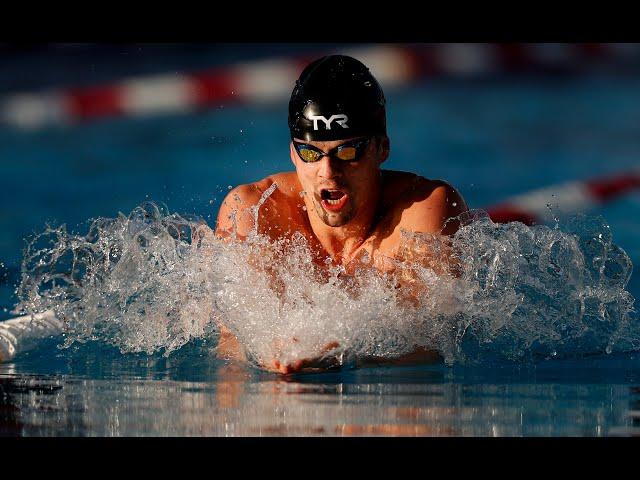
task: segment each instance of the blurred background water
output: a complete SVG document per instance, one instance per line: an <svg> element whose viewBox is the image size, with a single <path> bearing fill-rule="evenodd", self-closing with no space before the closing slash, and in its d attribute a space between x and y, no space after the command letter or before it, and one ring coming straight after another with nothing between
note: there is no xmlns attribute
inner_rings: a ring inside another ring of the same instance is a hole
<svg viewBox="0 0 640 480"><path fill-rule="evenodd" d="M637 432L639 362L634 355L559 362L491 372L441 366L374 369L309 376L289 382L258 372L236 371L206 356L207 346L191 346L171 359L118 354L106 349L58 352L54 343L0 366L0 395L15 413L0 420L0 433L32 435L188 434L301 435L598 435ZM443 179L457 187L472 208L484 208L518 194L562 182L591 179L639 168L640 146L640 51L632 46L600 47L598 55L576 57L569 63L553 53L553 46L546 46L546 62L536 63L512 55L511 68L432 71L425 67L415 79L385 88L392 153L385 167ZM291 169L288 150L287 98L261 103L221 101L193 110L145 115L116 115L26 129L9 122L0 126L0 320L11 317L25 236L42 230L46 222L67 224L72 231L85 232L89 218L127 213L147 199L165 203L171 211L201 216L213 227L219 205L230 187L256 180L271 173ZM195 71L275 58L313 57L354 47L328 44L154 45L46 45L21 49L4 45L0 50L0 96L7 98L20 94L116 83L130 77ZM594 210L609 223L615 241L637 266L640 256L640 196L638 190ZM426 66L439 47L424 45L397 46L413 50ZM637 298L640 294L637 271L627 289ZM479 63L476 49L465 54ZM173 413L159 422L158 411Z"/></svg>

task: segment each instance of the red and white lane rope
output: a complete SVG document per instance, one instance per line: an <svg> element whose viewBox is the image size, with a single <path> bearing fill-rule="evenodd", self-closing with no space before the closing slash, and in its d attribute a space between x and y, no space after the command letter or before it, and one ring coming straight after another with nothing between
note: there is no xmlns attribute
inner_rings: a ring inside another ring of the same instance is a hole
<svg viewBox="0 0 640 480"><path fill-rule="evenodd" d="M319 55L313 57L272 59L239 64L199 72L173 73L126 79L115 84L10 95L0 100L0 123L20 128L37 128L75 123L105 117L145 115L186 112L235 102L256 103L285 101L289 97L296 79L306 64ZM408 46L392 45L381 45L342 49L339 53L354 56L367 65L385 89L409 84L425 77L440 76L460 77L497 74L530 69L560 68L577 70L595 61L617 59L626 62L640 59L640 45L628 44L433 44Z"/></svg>
<svg viewBox="0 0 640 480"><path fill-rule="evenodd" d="M52 125L73 123L95 118L124 115L129 116L181 112L237 102L248 103L264 103L282 101L289 97L296 79L310 58L274 59L234 65L228 67L193 73L166 74L128 79L117 84L30 94L13 95L0 101L0 122L22 128L37 128ZM393 86L405 84L416 75L410 51L400 47L383 46L354 49L344 53L356 56L366 62L385 85Z"/></svg>
<svg viewBox="0 0 640 480"><path fill-rule="evenodd" d="M503 223L519 221L528 225L552 222L556 214L569 214L587 211L627 193L634 189L640 189L640 168L629 172L616 175L611 177L578 182L570 182L540 189L517 196L486 209L493 221L497 223Z"/></svg>

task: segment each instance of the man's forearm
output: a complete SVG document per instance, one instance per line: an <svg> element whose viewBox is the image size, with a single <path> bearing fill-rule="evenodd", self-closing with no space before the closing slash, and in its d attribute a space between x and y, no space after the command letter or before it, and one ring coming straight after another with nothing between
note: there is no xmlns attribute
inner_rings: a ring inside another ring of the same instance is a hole
<svg viewBox="0 0 640 480"><path fill-rule="evenodd" d="M232 360L246 362L247 358L243 348L240 344L235 335L229 330L221 324L219 325L220 331L220 335L216 351L218 356L227 360Z"/></svg>
<svg viewBox="0 0 640 480"><path fill-rule="evenodd" d="M439 362L443 359L438 352L432 350L428 350L423 347L417 347L413 352L396 357L380 357L376 356L364 357L356 361L358 367L368 366L391 365L405 365L431 363Z"/></svg>

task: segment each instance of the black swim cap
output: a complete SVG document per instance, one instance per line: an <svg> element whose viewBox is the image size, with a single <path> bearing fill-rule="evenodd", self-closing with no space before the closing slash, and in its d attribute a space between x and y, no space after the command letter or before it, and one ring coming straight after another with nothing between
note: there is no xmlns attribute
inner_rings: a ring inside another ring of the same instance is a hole
<svg viewBox="0 0 640 480"><path fill-rule="evenodd" d="M340 55L322 57L308 65L304 70L297 81L290 99L288 120L291 136L307 141L337 140L362 136L386 135L385 99L381 87L365 65L351 57Z"/></svg>

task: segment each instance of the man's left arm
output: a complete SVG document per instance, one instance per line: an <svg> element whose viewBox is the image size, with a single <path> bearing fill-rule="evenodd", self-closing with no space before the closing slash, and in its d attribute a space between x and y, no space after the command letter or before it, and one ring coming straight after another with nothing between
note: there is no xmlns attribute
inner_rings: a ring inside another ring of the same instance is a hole
<svg viewBox="0 0 640 480"><path fill-rule="evenodd" d="M404 230L411 233L450 236L456 233L460 226L458 216L468 210L466 203L457 190L444 182L439 183L424 200L414 202L404 215L400 226ZM456 274L456 262L452 255L447 241L439 242L439 252L433 252L428 243L413 239L404 239L399 246L395 261L414 263L430 268L439 274ZM437 352L416 345L414 352L395 358L370 358L360 359L360 366L392 364L396 365L426 363L431 363L441 358ZM426 287L419 282L412 268L408 267L397 273L401 286L408 296L407 300L415 304L419 304L419 297L428 294Z"/></svg>
<svg viewBox="0 0 640 480"><path fill-rule="evenodd" d="M450 243L447 238L455 234L460 226L459 216L468 210L466 203L456 189L444 182L438 181L435 186L429 186L421 185L423 192L418 191L417 197L403 213L398 228L402 231L394 252L394 259L409 267L415 264L431 269L439 274L443 274L455 272L456 263L450 248ZM435 242L429 242L428 236L435 236ZM427 238L421 237L421 234L426 234Z"/></svg>

